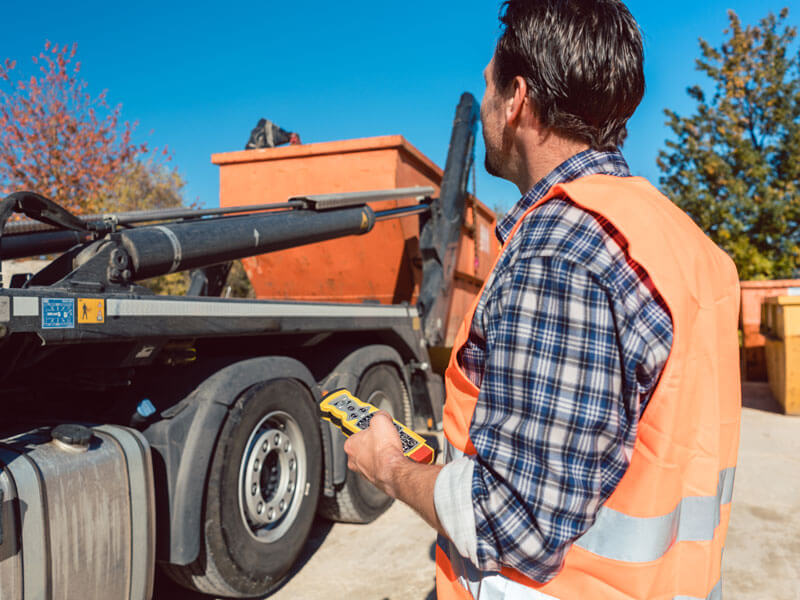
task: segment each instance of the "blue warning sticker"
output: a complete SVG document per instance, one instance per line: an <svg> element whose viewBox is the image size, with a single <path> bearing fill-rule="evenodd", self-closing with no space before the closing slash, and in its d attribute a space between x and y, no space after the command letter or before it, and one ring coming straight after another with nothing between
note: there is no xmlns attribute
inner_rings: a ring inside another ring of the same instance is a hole
<svg viewBox="0 0 800 600"><path fill-rule="evenodd" d="M75 304L74 299L54 298L42 298L42 329L62 329L75 327Z"/></svg>

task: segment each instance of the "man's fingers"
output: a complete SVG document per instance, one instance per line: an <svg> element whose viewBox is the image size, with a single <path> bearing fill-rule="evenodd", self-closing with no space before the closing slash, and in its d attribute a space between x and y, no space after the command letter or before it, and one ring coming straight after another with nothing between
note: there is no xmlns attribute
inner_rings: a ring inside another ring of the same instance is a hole
<svg viewBox="0 0 800 600"><path fill-rule="evenodd" d="M369 427L351 436L345 441L344 449L348 457L348 468L353 471L362 475L369 481L385 491L385 477L388 467L398 456L402 456L402 444L393 423L391 415L384 411L379 411L372 414Z"/></svg>
<svg viewBox="0 0 800 600"><path fill-rule="evenodd" d="M393 420L392 416L388 412L380 410L372 414L373 416L370 422L370 426L377 419L383 420L392 425Z"/></svg>
<svg viewBox="0 0 800 600"><path fill-rule="evenodd" d="M345 439L344 448L345 452L349 454L354 451L359 444L360 438L365 436L366 429L358 433L354 434Z"/></svg>
<svg viewBox="0 0 800 600"><path fill-rule="evenodd" d="M344 445L344 449L348 458L348 468L351 470L356 470L356 463L353 454L357 449L358 443L352 439L357 435L362 435L360 434L356 434L346 439Z"/></svg>
<svg viewBox="0 0 800 600"><path fill-rule="evenodd" d="M368 427L358 433L352 435L345 440L344 449L348 457L348 469L363 472L364 465L373 458L374 452L379 452L381 448L391 447L401 448L401 442L394 426L392 417L387 411L378 411L373 414Z"/></svg>

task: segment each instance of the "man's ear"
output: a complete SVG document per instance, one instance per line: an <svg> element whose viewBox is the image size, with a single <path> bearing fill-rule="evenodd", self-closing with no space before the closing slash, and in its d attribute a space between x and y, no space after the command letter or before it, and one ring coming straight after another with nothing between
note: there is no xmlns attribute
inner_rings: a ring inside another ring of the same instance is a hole
<svg viewBox="0 0 800 600"><path fill-rule="evenodd" d="M523 111L531 109L528 97L528 85L524 78L520 76L516 76L511 85L511 96L507 99L506 108L506 119L508 125L519 124L523 115Z"/></svg>

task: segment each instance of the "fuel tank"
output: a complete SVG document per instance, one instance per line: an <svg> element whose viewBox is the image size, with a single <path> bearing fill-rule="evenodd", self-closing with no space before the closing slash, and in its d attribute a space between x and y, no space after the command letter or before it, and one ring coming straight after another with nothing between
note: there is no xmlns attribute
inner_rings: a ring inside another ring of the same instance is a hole
<svg viewBox="0 0 800 600"><path fill-rule="evenodd" d="M109 599L148 600L152 595L155 559L155 518L153 476L149 444L139 432L119 426L61 425L55 428L43 427L0 440L0 530L0 597L4 600L94 600Z"/></svg>

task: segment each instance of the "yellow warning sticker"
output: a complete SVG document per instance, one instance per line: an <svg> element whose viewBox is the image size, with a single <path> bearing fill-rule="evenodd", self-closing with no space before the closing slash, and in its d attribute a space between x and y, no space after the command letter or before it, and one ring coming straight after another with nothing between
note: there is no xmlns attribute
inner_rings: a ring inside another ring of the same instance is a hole
<svg viewBox="0 0 800 600"><path fill-rule="evenodd" d="M77 314L79 324L87 324L92 323L96 324L105 322L105 303L103 299L93 299L79 298Z"/></svg>

